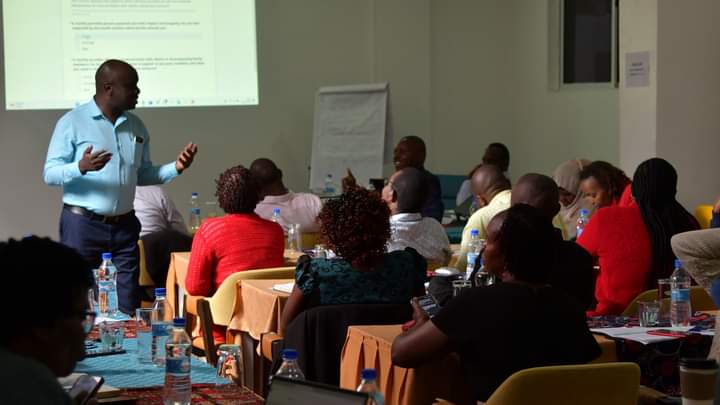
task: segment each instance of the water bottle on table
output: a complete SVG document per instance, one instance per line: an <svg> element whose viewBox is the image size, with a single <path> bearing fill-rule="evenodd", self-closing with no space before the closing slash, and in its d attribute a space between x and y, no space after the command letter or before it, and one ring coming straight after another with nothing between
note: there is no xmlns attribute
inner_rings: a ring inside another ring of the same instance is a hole
<svg viewBox="0 0 720 405"><path fill-rule="evenodd" d="M324 181L324 186L323 193L327 195L331 195L335 193L335 187L332 174L328 173Z"/></svg>
<svg viewBox="0 0 720 405"><path fill-rule="evenodd" d="M482 241L479 237L479 233L477 229L471 229L470 234L470 240L468 243L467 264L466 267L466 275L465 279L470 280L474 269L477 258L480 255L482 247Z"/></svg>
<svg viewBox="0 0 720 405"><path fill-rule="evenodd" d="M281 212L280 208L276 208L278 207L272 209L271 221L277 223L282 226L281 223L281 219L280 212Z"/></svg>
<svg viewBox="0 0 720 405"><path fill-rule="evenodd" d="M189 405L191 401L191 341L185 330L185 318L175 318L172 325L172 329L164 347L166 361L165 364L165 379L163 401L165 405Z"/></svg>
<svg viewBox="0 0 720 405"><path fill-rule="evenodd" d="M152 308L151 323L152 334L151 357L154 364L161 366L165 365L165 351L163 350L168 337L170 326L169 320L172 316L172 312L166 299L166 292L165 288L156 288L155 291L156 298Z"/></svg>
<svg viewBox="0 0 720 405"><path fill-rule="evenodd" d="M198 192L192 192L190 201L189 206L190 204L189 225L190 233L193 234L199 229L201 221L201 216L200 205L198 196Z"/></svg>
<svg viewBox="0 0 720 405"><path fill-rule="evenodd" d="M295 349L282 349L282 357L283 361L281 365L275 375L291 379L299 380L303 380L305 379L304 375L297 362L298 354Z"/></svg>
<svg viewBox="0 0 720 405"><path fill-rule="evenodd" d="M370 399L368 402L369 405L384 405L384 397L380 392L377 385L377 373L375 369L363 369L361 372L361 382L356 391L366 393L369 395Z"/></svg>
<svg viewBox="0 0 720 405"><path fill-rule="evenodd" d="M671 306L670 311L671 325L674 327L680 327L689 326L691 315L690 290L691 280L689 275L682 267L681 260L675 260L675 269L671 276Z"/></svg>
<svg viewBox="0 0 720 405"><path fill-rule="evenodd" d="M98 302L99 311L102 316L107 316L111 317L117 315L118 311L117 278L117 270L112 261L112 253L102 253L102 262L97 272Z"/></svg>
<svg viewBox="0 0 720 405"><path fill-rule="evenodd" d="M583 208L579 210L579 216L577 221L576 230L576 238L579 238L589 220L589 212L587 209Z"/></svg>

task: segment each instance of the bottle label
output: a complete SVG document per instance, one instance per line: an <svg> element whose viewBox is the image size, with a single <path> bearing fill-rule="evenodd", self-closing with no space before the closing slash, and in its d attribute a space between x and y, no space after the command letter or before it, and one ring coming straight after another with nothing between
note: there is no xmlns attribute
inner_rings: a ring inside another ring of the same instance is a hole
<svg viewBox="0 0 720 405"><path fill-rule="evenodd" d="M190 359L185 356L181 356L177 357L169 357L165 359L166 371L167 373L178 374L186 374L190 372Z"/></svg>
<svg viewBox="0 0 720 405"><path fill-rule="evenodd" d="M690 300L690 290L688 289L673 289L671 292L671 301L675 302L684 301L689 302Z"/></svg>
<svg viewBox="0 0 720 405"><path fill-rule="evenodd" d="M153 323L152 326L152 335L155 336L168 336L169 333L168 328L169 324L162 322L158 323Z"/></svg>

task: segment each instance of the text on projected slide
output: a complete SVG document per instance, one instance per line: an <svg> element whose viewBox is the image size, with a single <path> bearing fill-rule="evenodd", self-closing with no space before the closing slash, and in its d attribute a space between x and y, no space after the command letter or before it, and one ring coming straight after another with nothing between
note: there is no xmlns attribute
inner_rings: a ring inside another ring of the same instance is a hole
<svg viewBox="0 0 720 405"><path fill-rule="evenodd" d="M3 6L6 109L69 108L89 100L94 93L94 75L98 66L106 59L122 59L133 65L139 72L141 93L137 105L143 107L238 105L253 105L258 103L258 89L254 0L4 0Z"/></svg>

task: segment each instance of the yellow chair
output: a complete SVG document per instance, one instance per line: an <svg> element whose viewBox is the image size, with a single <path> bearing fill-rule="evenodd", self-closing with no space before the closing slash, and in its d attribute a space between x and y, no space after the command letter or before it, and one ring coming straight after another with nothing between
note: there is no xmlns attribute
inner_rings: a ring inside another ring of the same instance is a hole
<svg viewBox="0 0 720 405"><path fill-rule="evenodd" d="M139 287L154 287L155 284L148 271L146 261L143 241L138 239L139 257Z"/></svg>
<svg viewBox="0 0 720 405"><path fill-rule="evenodd" d="M705 289L699 286L692 286L690 289L690 298L692 311L713 311L718 309L710 296ZM648 290L641 293L631 302L625 310L622 315L627 316L633 316L637 314L637 303L640 301L648 301L657 299L658 292L657 288L652 290Z"/></svg>
<svg viewBox="0 0 720 405"><path fill-rule="evenodd" d="M200 328L203 332L202 340L193 339L193 346L204 351L208 362L214 365L217 359L215 343L213 338L212 329L213 325L228 326L232 318L236 299L238 281L252 279L288 279L294 277L295 267L279 267L273 268L241 271L230 275L220 285L212 297L186 297L187 301L185 307L187 313L197 316L199 320Z"/></svg>
<svg viewBox="0 0 720 405"><path fill-rule="evenodd" d="M532 368L516 372L503 382L487 401L485 405L575 405L579 404L588 405L635 405L637 400L640 381L640 368L636 363L618 362L613 363L555 366Z"/></svg>
<svg viewBox="0 0 720 405"><path fill-rule="evenodd" d="M319 232L301 232L301 247L303 250L308 249L313 249L321 240Z"/></svg>
<svg viewBox="0 0 720 405"><path fill-rule="evenodd" d="M700 225L702 229L706 229L710 227L710 223L712 218L713 205L698 205L695 210L695 216Z"/></svg>

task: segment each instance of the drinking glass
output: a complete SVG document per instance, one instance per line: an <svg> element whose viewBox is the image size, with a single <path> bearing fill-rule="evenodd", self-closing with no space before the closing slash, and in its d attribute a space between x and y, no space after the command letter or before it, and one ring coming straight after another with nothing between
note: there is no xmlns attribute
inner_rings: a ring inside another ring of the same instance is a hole
<svg viewBox="0 0 720 405"><path fill-rule="evenodd" d="M137 351L138 361L141 363L152 363L151 351L152 339L151 317L152 313L152 308L138 308L136 311L136 322L137 330L136 328L137 340Z"/></svg>
<svg viewBox="0 0 720 405"><path fill-rule="evenodd" d="M317 258L326 258L327 256L325 248L325 246L321 244L316 244L314 250L314 257Z"/></svg>
<svg viewBox="0 0 720 405"><path fill-rule="evenodd" d="M301 246L301 241L300 224L288 224L287 229L287 249L294 251L301 251L302 247Z"/></svg>
<svg viewBox="0 0 720 405"><path fill-rule="evenodd" d="M102 351L112 351L122 349L124 337L124 322L104 322L99 323L99 327Z"/></svg>
<svg viewBox="0 0 720 405"><path fill-rule="evenodd" d="M241 350L240 345L234 344L223 344L218 347L217 376L227 378L237 383L241 381L243 367Z"/></svg>
<svg viewBox="0 0 720 405"><path fill-rule="evenodd" d="M459 296L463 289L472 287L472 284L470 280L466 280L463 279L459 280L454 280L452 281L453 293L453 297L455 297Z"/></svg>
<svg viewBox="0 0 720 405"><path fill-rule="evenodd" d="M638 314L639 322L641 327L650 327L657 326L658 322L658 318L659 314L661 301L657 300L650 301L638 301Z"/></svg>

